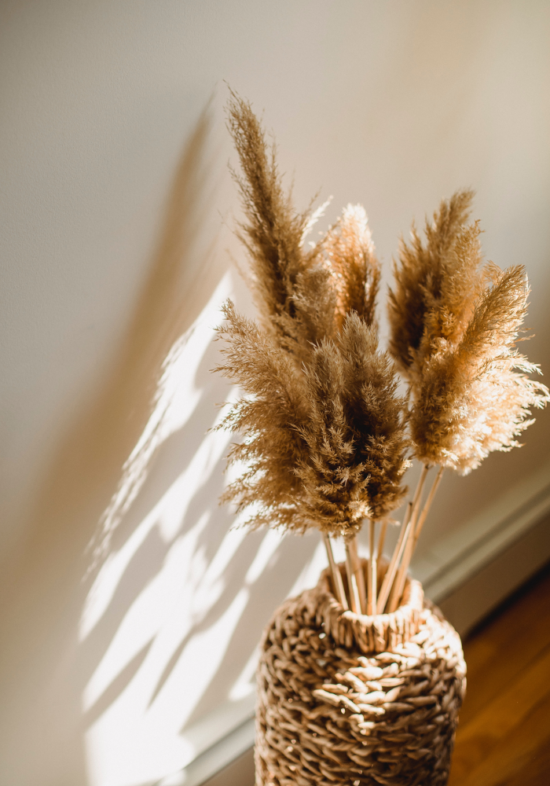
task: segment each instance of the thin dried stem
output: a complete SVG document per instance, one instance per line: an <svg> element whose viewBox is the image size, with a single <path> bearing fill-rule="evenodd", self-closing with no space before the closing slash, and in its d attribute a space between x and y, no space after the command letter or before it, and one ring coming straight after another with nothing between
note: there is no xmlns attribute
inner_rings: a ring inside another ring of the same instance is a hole
<svg viewBox="0 0 550 786"><path fill-rule="evenodd" d="M440 467L437 473L424 506L420 515L414 515L414 528L406 548L402 564L396 580L395 594L393 602L390 599L390 610L395 610L401 598L405 584L406 576L422 528L427 516L432 503L443 473L445 467Z"/></svg>
<svg viewBox="0 0 550 786"><path fill-rule="evenodd" d="M413 499L413 520L417 517L421 498L426 479L430 468L430 464L424 464L421 472L415 493Z"/></svg>
<svg viewBox="0 0 550 786"><path fill-rule="evenodd" d="M361 613L366 615L367 611L367 602L364 575L358 553L356 536L353 536L349 541L350 550L351 554L354 574L356 578L359 594Z"/></svg>
<svg viewBox="0 0 550 786"><path fill-rule="evenodd" d="M345 546L345 563L351 609L354 613L359 614L361 613L361 606L358 587L353 564L349 541L346 541Z"/></svg>
<svg viewBox="0 0 550 786"><path fill-rule="evenodd" d="M384 548L386 535L388 527L389 521L388 517L383 519L378 541L377 554L377 559L380 560L383 554L383 550Z"/></svg>
<svg viewBox="0 0 550 786"><path fill-rule="evenodd" d="M347 601L341 574L335 561L330 538L327 533L323 533L323 538L330 568L334 592L337 599L345 610L349 609L349 605Z"/></svg>
<svg viewBox="0 0 550 786"><path fill-rule="evenodd" d="M426 463L422 469L413 500L410 531L403 552L403 558L399 568L391 591L389 605L388 609L390 613L395 611L397 607L403 591L406 579L407 570L411 560L414 547L414 537L416 529L416 522L418 517L422 493L430 466Z"/></svg>
<svg viewBox="0 0 550 786"><path fill-rule="evenodd" d="M382 584L377 603L377 613L380 614L384 612L386 604L395 576L398 564L402 554L402 550L405 544L410 529L411 517L413 503L411 500L407 506L406 513L401 528L400 534Z"/></svg>
<svg viewBox="0 0 550 786"><path fill-rule="evenodd" d="M388 607L388 612L393 613L397 608L402 595L406 579L407 571L412 556L414 536L414 519L412 517L410 531L403 553L403 560L398 570L390 596Z"/></svg>
<svg viewBox="0 0 550 786"><path fill-rule="evenodd" d="M369 522L369 547L370 551L369 564L369 584L368 597L367 612L370 616L376 613L377 599L377 558L375 548L376 522L372 518Z"/></svg>
<svg viewBox="0 0 550 786"><path fill-rule="evenodd" d="M425 504L415 528L413 551L416 547L422 529L432 504L439 485L445 468L440 466L429 493Z"/></svg>

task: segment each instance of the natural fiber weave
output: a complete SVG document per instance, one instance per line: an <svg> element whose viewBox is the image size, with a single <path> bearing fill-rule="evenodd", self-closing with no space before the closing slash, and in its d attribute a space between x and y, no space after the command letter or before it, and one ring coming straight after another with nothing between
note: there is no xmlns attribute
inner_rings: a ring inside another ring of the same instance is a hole
<svg viewBox="0 0 550 786"><path fill-rule="evenodd" d="M338 784L353 786L442 786L447 782L456 725L465 690L465 667L460 638L436 607L424 599L420 583L408 580L401 607L394 613L369 617L344 611L331 592L328 572L323 573L317 586L282 604L264 634L258 674L258 696L256 746L256 786L302 786ZM380 565L380 578L387 567Z"/></svg>

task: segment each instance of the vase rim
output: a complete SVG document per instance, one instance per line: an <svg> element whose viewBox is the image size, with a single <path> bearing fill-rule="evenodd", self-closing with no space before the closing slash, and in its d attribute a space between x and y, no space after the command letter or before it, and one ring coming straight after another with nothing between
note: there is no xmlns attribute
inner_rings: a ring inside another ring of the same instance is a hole
<svg viewBox="0 0 550 786"><path fill-rule="evenodd" d="M317 606L317 616L320 622L339 645L347 648L355 646L365 654L381 652L392 649L401 644L405 644L419 631L419 618L424 606L424 595L422 585L417 581L407 576L401 605L393 612L371 615L359 614L344 608L334 595L331 584L330 570L327 568L322 572L314 592ZM387 560L381 560L378 567L378 582L383 578L388 566ZM368 561L361 559L362 570L366 573ZM345 579L345 566L342 562L338 567Z"/></svg>

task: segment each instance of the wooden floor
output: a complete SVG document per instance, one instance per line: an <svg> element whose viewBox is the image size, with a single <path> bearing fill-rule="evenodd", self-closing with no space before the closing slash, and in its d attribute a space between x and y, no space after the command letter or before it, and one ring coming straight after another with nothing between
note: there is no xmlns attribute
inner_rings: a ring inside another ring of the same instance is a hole
<svg viewBox="0 0 550 786"><path fill-rule="evenodd" d="M481 625L479 630L469 636L464 648L468 671L468 692L461 714L449 786L550 786L550 565Z"/></svg>

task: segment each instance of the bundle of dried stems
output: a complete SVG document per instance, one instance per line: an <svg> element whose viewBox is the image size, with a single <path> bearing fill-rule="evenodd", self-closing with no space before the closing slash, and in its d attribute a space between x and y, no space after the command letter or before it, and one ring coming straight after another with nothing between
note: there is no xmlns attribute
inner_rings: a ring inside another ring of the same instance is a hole
<svg viewBox="0 0 550 786"><path fill-rule="evenodd" d="M244 471L227 489L223 498L249 513L246 523L253 528L268 525L302 532L313 527L322 531L339 602L356 612L373 614L395 609L400 601L410 561L445 466L466 474L493 450L509 450L518 444L515 437L529 425L529 407L541 407L550 399L547 388L527 376L539 368L518 354L516 346L527 306L528 286L522 266L502 271L492 263L482 264L478 223L467 223L473 194L466 190L443 202L426 229L424 243L413 226L411 244L402 241L389 296L390 356L379 349L375 308L381 274L363 207L350 205L317 243L303 244L322 211L297 212L278 172L275 149L268 147L264 132L250 105L233 93L228 108L228 123L240 160L242 176L234 175L239 188L245 217L238 234L248 253L251 287L259 313L259 325L237 314L230 300L224 307L225 322L217 331L224 340L225 362L216 369L238 383L244 394L230 409L220 427L241 434L242 440L232 446L227 462L245 465ZM402 503L406 491L402 483L410 452L423 464L419 482L407 509L392 558L380 588L377 584L377 559L382 551L390 513ZM366 581L358 563L356 536L366 518L369 522L370 559ZM333 558L331 539L343 535L346 546L347 592ZM397 393L397 368L405 376L410 391L405 399ZM432 465L439 469L422 506L426 478ZM376 524L382 522L377 545Z"/></svg>

